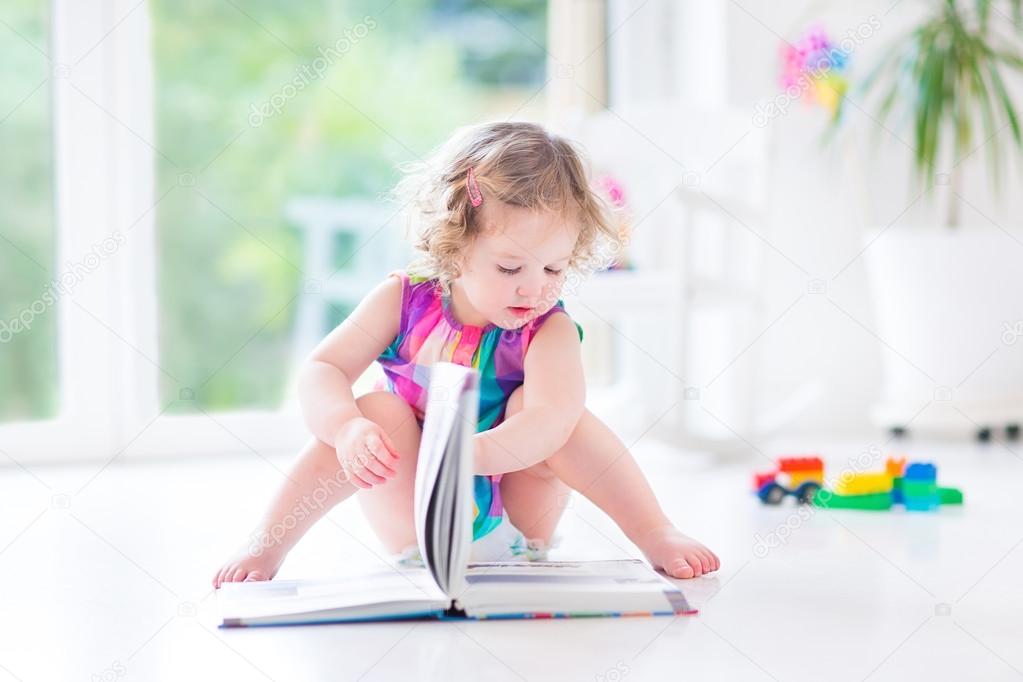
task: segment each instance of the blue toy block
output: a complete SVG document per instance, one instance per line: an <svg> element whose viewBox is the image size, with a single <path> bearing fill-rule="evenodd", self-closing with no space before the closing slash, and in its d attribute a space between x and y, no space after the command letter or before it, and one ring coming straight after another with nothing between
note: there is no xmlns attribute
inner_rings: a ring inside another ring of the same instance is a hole
<svg viewBox="0 0 1023 682"><path fill-rule="evenodd" d="M903 501L904 506L907 511L930 511L937 510L940 506L940 498L936 495L930 496L926 496L905 498Z"/></svg>
<svg viewBox="0 0 1023 682"><path fill-rule="evenodd" d="M931 511L937 509L940 505L940 500L936 483L936 467L929 463L913 463L906 468L900 488L902 501L907 511Z"/></svg>
<svg viewBox="0 0 1023 682"><path fill-rule="evenodd" d="M907 480L923 481L932 482L936 481L936 468L933 464L927 463L911 463L905 470L903 478Z"/></svg>

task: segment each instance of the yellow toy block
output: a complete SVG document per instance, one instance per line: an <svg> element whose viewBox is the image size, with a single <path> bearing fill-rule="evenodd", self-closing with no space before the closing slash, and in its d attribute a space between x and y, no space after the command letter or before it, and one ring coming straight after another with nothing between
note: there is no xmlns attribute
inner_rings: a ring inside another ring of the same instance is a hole
<svg viewBox="0 0 1023 682"><path fill-rule="evenodd" d="M855 474L847 472L840 477L835 486L835 492L841 495L861 495L888 492L892 491L893 477L887 472L879 473L861 473Z"/></svg>
<svg viewBox="0 0 1023 682"><path fill-rule="evenodd" d="M811 481L823 485L823 480L822 471L816 470L808 471L796 471L788 473L788 479L789 487L796 488L806 481Z"/></svg>

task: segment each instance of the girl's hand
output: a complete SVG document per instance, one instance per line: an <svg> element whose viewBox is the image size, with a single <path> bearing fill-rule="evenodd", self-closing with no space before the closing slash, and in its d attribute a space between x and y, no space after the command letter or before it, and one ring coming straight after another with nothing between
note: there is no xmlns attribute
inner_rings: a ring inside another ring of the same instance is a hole
<svg viewBox="0 0 1023 682"><path fill-rule="evenodd" d="M384 483L398 474L395 468L399 455L397 450L384 430L374 422L363 417L356 417L344 423L335 436L335 444L338 460L349 481L358 488L369 488Z"/></svg>

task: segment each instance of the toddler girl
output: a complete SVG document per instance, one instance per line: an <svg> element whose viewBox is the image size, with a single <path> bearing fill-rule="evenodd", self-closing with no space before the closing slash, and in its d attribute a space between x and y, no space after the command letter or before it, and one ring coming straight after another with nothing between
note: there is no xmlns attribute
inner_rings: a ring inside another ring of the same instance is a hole
<svg viewBox="0 0 1023 682"><path fill-rule="evenodd" d="M677 578L692 578L719 568L717 555L679 531L665 515L626 446L584 406L585 391L580 352L582 329L570 319L559 297L568 272L593 259L600 245L615 237L603 202L590 188L579 154L570 143L532 123L506 122L473 127L452 139L430 161L417 165L397 188L407 198L421 259L406 271L392 272L318 345L299 374L299 398L311 436L256 531L256 540L218 570L212 584L272 579L286 555L307 529L337 503L356 494L372 528L389 551L414 561L416 540L413 513L413 484L431 363L446 361L476 368L480 375L480 405L475 447L473 560L544 559L571 489L580 492L609 514L654 566ZM355 398L351 385L375 360L384 368L385 378L373 392Z"/></svg>

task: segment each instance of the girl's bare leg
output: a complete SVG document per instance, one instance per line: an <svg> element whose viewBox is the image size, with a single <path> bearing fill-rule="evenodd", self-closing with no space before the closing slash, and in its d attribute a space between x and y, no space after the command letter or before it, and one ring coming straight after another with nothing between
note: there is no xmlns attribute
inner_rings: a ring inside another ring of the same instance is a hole
<svg viewBox="0 0 1023 682"><path fill-rule="evenodd" d="M212 581L215 588L226 582L268 580L274 577L287 554L305 533L333 507L361 489L349 483L339 464L335 448L313 437L302 450L248 544L218 570ZM361 412L388 432L400 454L398 476L385 484L362 490L359 497L371 525L389 550L396 551L416 542L412 509L413 482L419 439L419 427L410 407L400 397L384 392L373 392L358 398L356 402Z"/></svg>
<svg viewBox="0 0 1023 682"><path fill-rule="evenodd" d="M526 469L503 474L500 484L501 497L511 523L529 540L537 540L548 546L571 493L569 486L557 477L546 463L541 462ZM522 406L522 390L518 389L512 393L506 406L506 418L519 411Z"/></svg>
<svg viewBox="0 0 1023 682"><path fill-rule="evenodd" d="M681 533L664 513L641 470L622 441L589 410L585 410L567 443L542 463L559 479L588 498L609 515L644 553L654 566L677 578L695 577L718 569L720 564L716 555L699 542ZM535 480L530 487L524 471L505 474L502 480L502 498L514 525L525 532L515 521L513 514L538 516L559 517L564 506L558 494L552 495L546 481ZM512 486L505 494L504 477L517 477L518 489L525 490L532 487L532 492L521 492Z"/></svg>
<svg viewBox="0 0 1023 682"><path fill-rule="evenodd" d="M301 451L261 522L250 537L249 543L219 569L212 581L215 588L226 582L269 580L273 578L287 554L311 526L337 504L359 490L348 481L338 462L335 449L313 437Z"/></svg>
<svg viewBox="0 0 1023 682"><path fill-rule="evenodd" d="M397 476L380 485L361 490L357 497L370 525L388 551L399 552L417 543L414 516L414 484L421 430L412 408L400 396L384 391L367 393L357 401L362 414L385 430L399 452L399 458L395 468Z"/></svg>

